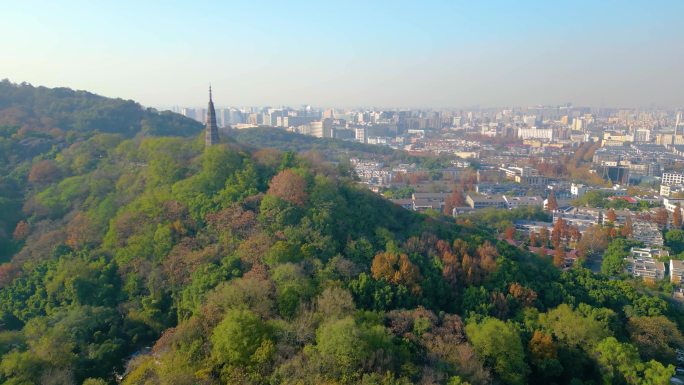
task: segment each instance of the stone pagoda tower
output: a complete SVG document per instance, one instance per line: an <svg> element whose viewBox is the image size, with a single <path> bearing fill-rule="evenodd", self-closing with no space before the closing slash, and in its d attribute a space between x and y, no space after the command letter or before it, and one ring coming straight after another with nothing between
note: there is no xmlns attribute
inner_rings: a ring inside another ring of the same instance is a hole
<svg viewBox="0 0 684 385"><path fill-rule="evenodd" d="M205 144L207 147L218 143L219 141L218 130L215 110L212 98L212 91L210 85L209 90L209 98L205 131Z"/></svg>

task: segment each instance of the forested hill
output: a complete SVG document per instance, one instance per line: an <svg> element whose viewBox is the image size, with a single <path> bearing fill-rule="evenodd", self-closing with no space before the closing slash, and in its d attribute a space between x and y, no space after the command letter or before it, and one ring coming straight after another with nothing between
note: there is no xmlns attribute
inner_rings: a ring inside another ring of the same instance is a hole
<svg viewBox="0 0 684 385"><path fill-rule="evenodd" d="M125 385L304 384L424 385L489 384L666 384L674 372L675 348L683 343L681 310L675 304L650 294L643 286L594 274L582 268L561 272L546 258L533 255L497 239L490 224L433 219L400 208L355 184L345 164L330 165L308 156L268 149L252 150L230 142L204 149L200 134L193 138L120 135L84 129L84 137L9 167L13 159L0 158L0 165L11 171L0 194L1 214L7 230L5 242L6 261L0 265L0 384L114 385L121 374ZM2 138L14 141L19 132Z"/></svg>
<svg viewBox="0 0 684 385"><path fill-rule="evenodd" d="M57 88L35 87L25 83L15 84L6 79L0 82L0 138L16 137L23 151L29 151L32 156L57 143L76 140L81 137L90 136L96 133L109 133L132 137L138 134L151 135L194 136L202 129L202 125L192 120L170 112L158 112L152 109L146 109L134 101L128 100L107 98L84 91L76 91L66 88Z"/></svg>
<svg viewBox="0 0 684 385"><path fill-rule="evenodd" d="M119 141L126 138L159 135L189 137L194 138L202 129L202 125L192 120L170 112L158 112L152 109L145 109L134 101L107 98L84 91L76 91L65 88L34 87L28 84L15 84L3 79L0 83L0 260L6 259L11 251L8 239L11 235L15 222L19 219L25 189L33 187L25 182L32 178L48 178L60 179L53 161L59 156L75 157L76 173L84 172L93 168L99 156L103 156L107 141Z"/></svg>
<svg viewBox="0 0 684 385"><path fill-rule="evenodd" d="M273 127L256 127L258 128L240 129L234 129L229 131L229 136L240 143L254 147L267 147L279 149L283 151L294 151L298 152L307 151L334 152L333 151L357 154L375 154L385 156L392 155L395 151L388 147L365 144L361 143L327 138L323 139L305 135L289 132L279 128Z"/></svg>

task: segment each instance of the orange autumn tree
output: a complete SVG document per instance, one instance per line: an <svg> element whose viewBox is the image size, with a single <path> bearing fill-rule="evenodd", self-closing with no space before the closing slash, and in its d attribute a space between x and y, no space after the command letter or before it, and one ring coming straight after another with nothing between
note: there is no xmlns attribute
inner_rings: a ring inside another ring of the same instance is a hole
<svg viewBox="0 0 684 385"><path fill-rule="evenodd" d="M516 230L514 226L513 225L509 225L505 230L504 234L504 238L508 240L514 240L514 238Z"/></svg>
<svg viewBox="0 0 684 385"><path fill-rule="evenodd" d="M422 279L419 269L409 259L405 253L399 253L391 251L377 253L372 262L371 273L374 279L384 279L392 284L403 285L409 288L413 293L418 294L422 290L419 283Z"/></svg>
<svg viewBox="0 0 684 385"><path fill-rule="evenodd" d="M34 164L31 169L28 176L28 182L33 183L52 182L58 179L60 171L54 161L50 160L43 160Z"/></svg>
<svg viewBox="0 0 684 385"><path fill-rule="evenodd" d="M666 227L669 220L669 216L668 212L665 208L661 208L656 211L656 212L654 220L657 225L658 225L660 229L664 229Z"/></svg>
<svg viewBox="0 0 684 385"><path fill-rule="evenodd" d="M463 191L457 188L454 188L452 193L446 198L445 203L444 210L444 214L451 215L454 208L457 207L461 207L466 205L465 197L464 196Z"/></svg>
<svg viewBox="0 0 684 385"><path fill-rule="evenodd" d="M553 260L553 264L557 267L563 267L565 264L565 258L566 254L563 248L564 247L557 247L555 250Z"/></svg>
<svg viewBox="0 0 684 385"><path fill-rule="evenodd" d="M513 298L526 307L532 306L537 298L537 293L532 289L525 287L518 283L514 281L509 288L509 292Z"/></svg>
<svg viewBox="0 0 684 385"><path fill-rule="evenodd" d="M269 185L268 194L276 196L284 200L299 206L304 206L308 199L308 195L306 191L307 184L305 178L300 175L290 168L282 171L273 177Z"/></svg>
<svg viewBox="0 0 684 385"><path fill-rule="evenodd" d="M567 224L565 220L559 217L554 224L551 234L551 242L554 248L560 247L563 238L567 238L568 228Z"/></svg>
<svg viewBox="0 0 684 385"><path fill-rule="evenodd" d="M485 272L490 273L494 272L496 270L497 264L498 251L495 246L488 241L486 241L476 249L476 254L479 258L479 262L481 267Z"/></svg>
<svg viewBox="0 0 684 385"><path fill-rule="evenodd" d="M446 281L451 285L455 287L461 280L463 275L461 263L462 257L460 253L461 249L456 252L452 252L451 247L445 242L440 245L447 244L443 247L440 247L441 256L442 264L443 262L442 274Z"/></svg>
<svg viewBox="0 0 684 385"><path fill-rule="evenodd" d="M30 228L27 222L23 220L22 220L17 223L17 224L13 233L13 239L17 241L24 240L28 236L30 229Z"/></svg>
<svg viewBox="0 0 684 385"><path fill-rule="evenodd" d="M547 204L546 209L549 211L554 211L558 209L559 207L557 200L553 191L551 191L547 199Z"/></svg>
<svg viewBox="0 0 684 385"><path fill-rule="evenodd" d="M66 244L73 248L79 248L91 243L96 242L98 236L98 232L96 227L92 220L85 214L79 211L67 225L67 237Z"/></svg>
<svg viewBox="0 0 684 385"><path fill-rule="evenodd" d="M557 350L553 342L551 335L546 334L536 329L531 339L529 342L528 347L533 361L540 362L545 360L554 359L557 357Z"/></svg>
<svg viewBox="0 0 684 385"><path fill-rule="evenodd" d="M674 229L680 229L682 226L682 216L681 207L679 203L677 203L675 207L673 212L672 219Z"/></svg>
<svg viewBox="0 0 684 385"><path fill-rule="evenodd" d="M633 224L632 219L630 215L628 215L625 219L625 223L622 227L620 231L621 235L626 238L628 238L632 236L633 232Z"/></svg>
<svg viewBox="0 0 684 385"><path fill-rule="evenodd" d="M541 243L541 247L542 247L546 248L548 244L550 236L549 231L545 226L540 229L538 236L539 234L539 240Z"/></svg>

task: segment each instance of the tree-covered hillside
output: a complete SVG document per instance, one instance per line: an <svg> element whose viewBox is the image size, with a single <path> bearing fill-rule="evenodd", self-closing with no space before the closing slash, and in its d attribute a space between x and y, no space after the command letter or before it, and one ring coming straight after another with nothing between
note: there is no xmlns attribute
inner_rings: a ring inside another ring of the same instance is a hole
<svg viewBox="0 0 684 385"><path fill-rule="evenodd" d="M11 171L0 197L19 209L3 217L11 238L6 247L12 255L0 267L0 384L113 384L123 375L122 384L365 384L369 385L430 384L666 384L674 371L675 349L683 343L680 308L631 284L578 269L561 272L549 261L498 240L488 226L471 222L458 224L405 211L355 184L349 169L290 152L246 148L229 140L205 150L201 135L182 138L90 131L81 139L38 154L23 162L1 161Z"/></svg>
<svg viewBox="0 0 684 385"><path fill-rule="evenodd" d="M27 179L60 178L52 162L62 150L71 147L65 154L73 154L79 173L92 168L96 160L103 155L103 141L142 136L168 135L187 137L194 137L202 130L202 125L190 119L168 112L158 112L152 109L145 109L133 101L107 98L84 91L75 91L65 88L36 87L26 84L15 84L3 79L0 83L0 214L0 261L8 258L13 251L9 242L15 224L18 220ZM92 142L85 141L98 134L112 134L117 136L101 136Z"/></svg>
<svg viewBox="0 0 684 385"><path fill-rule="evenodd" d="M390 156L400 153L388 147L372 145L354 142L325 138L321 138L289 132L279 128L271 127L256 127L258 128L240 129L229 130L228 135L239 143L254 147L266 147L279 149L283 151L293 151L297 152L314 151L329 153L333 152L353 154L371 154L381 156Z"/></svg>

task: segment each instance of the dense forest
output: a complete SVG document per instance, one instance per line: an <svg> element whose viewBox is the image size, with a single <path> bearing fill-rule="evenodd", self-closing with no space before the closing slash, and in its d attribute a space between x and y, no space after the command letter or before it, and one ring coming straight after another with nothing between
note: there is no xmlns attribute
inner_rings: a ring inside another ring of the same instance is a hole
<svg viewBox="0 0 684 385"><path fill-rule="evenodd" d="M9 241L15 224L21 216L21 210L27 189L34 189L29 183L33 178L46 179L63 179L53 161L59 156L69 155L61 152L71 146L76 168L72 175L81 173L92 167L108 145L107 141L154 135L169 135L187 137L195 137L202 129L201 124L176 114L145 109L133 101L106 98L84 91L76 91L65 88L34 87L28 84L15 84L3 79L0 83L0 214L0 261L7 260L14 251ZM113 134L102 135L88 143L84 141L98 134Z"/></svg>
<svg viewBox="0 0 684 385"><path fill-rule="evenodd" d="M561 272L548 260L500 241L488 220L461 222L409 212L356 185L350 169L343 163L327 163L314 156L272 149L247 147L225 137L222 144L205 149L198 125L176 116L143 109L136 104L62 89L52 90L5 82L0 84L0 210L2 214L4 262L0 266L0 383L7 384L197 384L443 384L667 384L674 373L675 349L683 344L681 308L648 292L640 286L577 268ZM35 138L47 141L45 146L28 146Z"/></svg>

